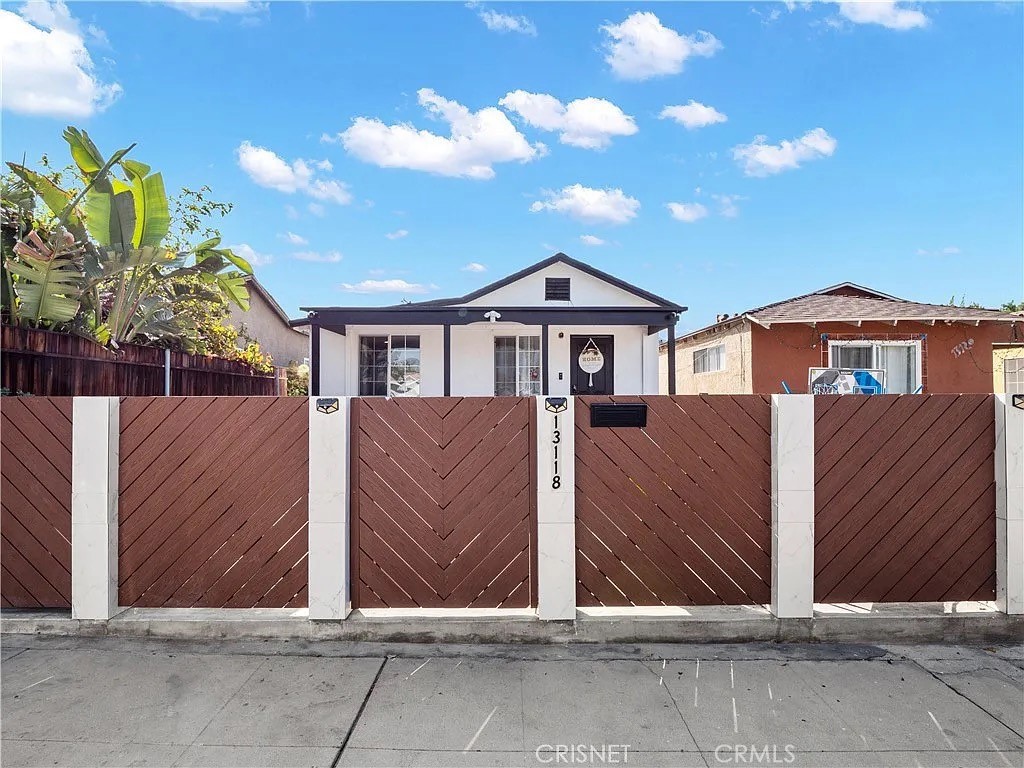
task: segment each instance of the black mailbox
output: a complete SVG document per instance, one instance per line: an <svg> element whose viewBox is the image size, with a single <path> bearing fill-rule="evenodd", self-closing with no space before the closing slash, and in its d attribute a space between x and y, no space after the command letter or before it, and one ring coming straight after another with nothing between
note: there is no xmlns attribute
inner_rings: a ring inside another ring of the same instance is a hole
<svg viewBox="0 0 1024 768"><path fill-rule="evenodd" d="M647 405L643 403L593 403L590 409L590 427L635 427L644 428L647 424Z"/></svg>

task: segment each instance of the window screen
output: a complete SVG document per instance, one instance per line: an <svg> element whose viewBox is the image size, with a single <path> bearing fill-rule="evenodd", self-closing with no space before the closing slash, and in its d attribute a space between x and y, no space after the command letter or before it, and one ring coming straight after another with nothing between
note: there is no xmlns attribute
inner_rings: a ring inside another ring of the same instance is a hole
<svg viewBox="0 0 1024 768"><path fill-rule="evenodd" d="M724 354L724 344L693 351L693 373L705 373L723 370Z"/></svg>

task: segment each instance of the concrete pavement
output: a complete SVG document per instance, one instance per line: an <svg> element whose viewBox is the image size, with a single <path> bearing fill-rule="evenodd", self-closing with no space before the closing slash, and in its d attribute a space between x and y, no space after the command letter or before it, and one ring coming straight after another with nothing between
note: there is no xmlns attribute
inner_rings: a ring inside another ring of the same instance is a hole
<svg viewBox="0 0 1024 768"><path fill-rule="evenodd" d="M1024 654L1020 646L761 644L713 645L389 645L335 641L182 641L6 635L2 640L2 765L6 766L499 766L588 765L677 766L760 765L827 766L1021 766L1024 762Z"/></svg>

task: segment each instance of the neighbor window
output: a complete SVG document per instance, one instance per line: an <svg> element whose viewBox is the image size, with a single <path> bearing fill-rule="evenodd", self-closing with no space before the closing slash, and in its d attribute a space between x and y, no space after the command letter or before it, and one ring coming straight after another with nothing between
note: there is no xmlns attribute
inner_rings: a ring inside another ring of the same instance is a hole
<svg viewBox="0 0 1024 768"><path fill-rule="evenodd" d="M919 359L921 350L920 342L860 341L853 342L831 342L829 346L830 367L844 369L882 369L885 373L884 392L894 394L916 393L921 386Z"/></svg>
<svg viewBox="0 0 1024 768"><path fill-rule="evenodd" d="M719 371L724 368L725 349L724 344L714 346L693 351L693 373L705 373Z"/></svg>
<svg viewBox="0 0 1024 768"><path fill-rule="evenodd" d="M540 336L500 336L494 338L495 396L520 396L541 394Z"/></svg>
<svg viewBox="0 0 1024 768"><path fill-rule="evenodd" d="M1004 369L1004 391L1008 394L1024 394L1024 358L1005 358L1003 363Z"/></svg>
<svg viewBox="0 0 1024 768"><path fill-rule="evenodd" d="M364 396L418 396L420 392L420 336L394 335L390 336L360 336L359 383L359 395Z"/></svg>

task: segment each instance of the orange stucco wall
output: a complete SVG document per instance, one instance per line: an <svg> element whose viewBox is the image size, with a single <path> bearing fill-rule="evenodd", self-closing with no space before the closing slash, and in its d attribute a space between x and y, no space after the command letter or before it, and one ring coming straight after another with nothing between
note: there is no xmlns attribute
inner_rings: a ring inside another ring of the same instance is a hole
<svg viewBox="0 0 1024 768"><path fill-rule="evenodd" d="M925 337L923 356L924 391L931 393L989 393L993 391L993 368L992 345L1024 340L1024 322L1015 324L1016 338L1011 323L983 323L979 326L960 324L946 325L938 322L935 326L910 322L901 322L896 325L866 322L862 327L839 323L820 323L814 328L807 325L775 325L768 329L753 324L751 338L751 360L753 393L779 393L783 391L781 382L785 380L793 393L807 393L808 368L823 366L821 334L844 339ZM958 345L973 339L971 347L957 355Z"/></svg>

